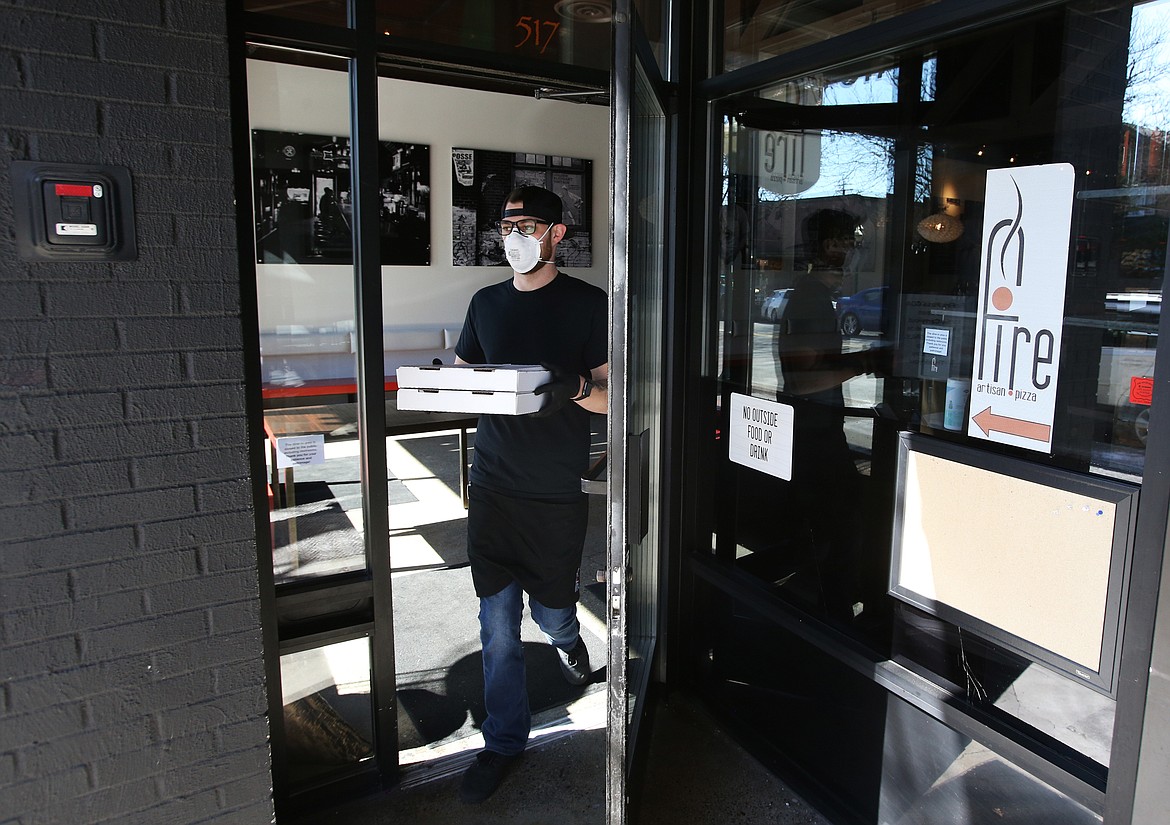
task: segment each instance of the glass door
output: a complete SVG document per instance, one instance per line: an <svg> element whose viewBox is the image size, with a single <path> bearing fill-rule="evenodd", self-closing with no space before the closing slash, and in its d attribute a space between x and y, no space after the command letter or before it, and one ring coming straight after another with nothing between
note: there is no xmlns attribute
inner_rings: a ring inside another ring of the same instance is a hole
<svg viewBox="0 0 1170 825"><path fill-rule="evenodd" d="M609 611L609 714L607 748L607 800L610 825L626 823L627 780L657 648L659 603L660 513L664 390L663 345L667 183L667 121L656 88L657 66L639 57L651 51L635 49L635 39L645 37L633 20L629 4L615 15L615 56L612 103L614 241L612 279L612 324L610 388L610 539L606 600Z"/></svg>
<svg viewBox="0 0 1170 825"><path fill-rule="evenodd" d="M606 202L593 176L607 175L608 110L602 108L609 55L609 21L557 10L537 20L525 8L488 30L481 6L469 3L431 15L355 0L348 3L245 3L246 58L238 69L248 80L248 127L239 137L250 162L245 185L254 192L255 288L259 352L254 409L268 460L269 513L260 515L265 620L275 661L269 667L272 724L276 794L282 806L336 794L341 782L418 781L474 747L483 712L478 626L465 545L467 475L477 420L474 414L399 409L398 367L451 361L471 295L507 272L493 220L512 186L539 181L563 195L573 239L562 265L601 287L607 275ZM558 688L543 686L535 709L552 729L560 708L579 697L553 669ZM460 54L469 63L454 82L447 62L453 42L472 48ZM603 615L597 584L589 589L582 618ZM600 549L586 567L591 573L606 566ZM420 70L415 53L430 54L435 62ZM604 638L603 622L594 619L589 632ZM542 683L550 671L532 669Z"/></svg>

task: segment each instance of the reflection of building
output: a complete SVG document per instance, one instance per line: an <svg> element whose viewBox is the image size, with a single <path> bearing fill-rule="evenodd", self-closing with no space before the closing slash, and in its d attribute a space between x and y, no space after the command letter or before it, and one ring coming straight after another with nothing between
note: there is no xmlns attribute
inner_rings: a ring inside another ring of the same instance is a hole
<svg viewBox="0 0 1170 825"><path fill-rule="evenodd" d="M1161 185L1170 183L1170 154L1167 150L1168 135L1165 130L1124 124L1122 130L1119 164L1119 183L1131 185Z"/></svg>

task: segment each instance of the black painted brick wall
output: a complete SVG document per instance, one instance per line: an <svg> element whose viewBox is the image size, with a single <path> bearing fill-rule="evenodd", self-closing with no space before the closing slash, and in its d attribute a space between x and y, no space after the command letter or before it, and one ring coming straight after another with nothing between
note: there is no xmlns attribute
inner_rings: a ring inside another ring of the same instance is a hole
<svg viewBox="0 0 1170 825"><path fill-rule="evenodd" d="M255 547L249 489L229 124L225 3L200 0L0 0L0 497L0 825L55 823L262 823L272 819ZM72 264L24 262L15 253L9 166L12 160L99 162L128 166L133 176L140 258L133 262Z"/></svg>

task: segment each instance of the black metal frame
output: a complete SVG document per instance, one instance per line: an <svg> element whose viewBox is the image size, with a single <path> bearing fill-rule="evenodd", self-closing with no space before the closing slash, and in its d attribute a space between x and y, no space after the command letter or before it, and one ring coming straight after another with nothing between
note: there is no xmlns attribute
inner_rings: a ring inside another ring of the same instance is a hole
<svg viewBox="0 0 1170 825"><path fill-rule="evenodd" d="M279 637L271 547L271 526L268 515L268 497L265 487L268 474L264 446L266 437L264 428L256 269L252 252L255 234L250 208L236 208L236 227L240 289L240 313L242 326L244 388L250 474L252 481L252 504L257 553L257 568L267 705L270 713L283 708L280 676ZM233 172L237 203L250 203L251 179L250 121L248 108L245 35L241 14L229 6L227 21ZM287 787L284 729L282 725L274 724L269 726L274 789Z"/></svg>
<svg viewBox="0 0 1170 825"><path fill-rule="evenodd" d="M264 428L261 386L256 269L252 248L255 235L243 208L237 212L241 283L241 314L245 329L247 413L252 440L251 457L265 662L273 752L273 784L278 814L288 809L294 795L311 795L326 784L356 780L366 785L397 769L398 740L393 631L392 617L387 492L384 485L362 483L367 567L365 571L278 586L273 577L263 451ZM355 634L371 637L371 669L376 757L370 763L342 769L318 782L292 787L287 773L282 715L280 655L296 650L354 638ZM345 60L349 63L353 183L355 191L377 189L378 138L377 109L377 44L372 4L350 0L348 30L319 27L248 13L229 14L236 178L239 203L250 202L250 139L246 76L247 44L251 38L290 49L313 49L329 62ZM359 349L357 378L361 479L386 477L384 380L382 360L381 283L378 215L363 198L354 197L353 267ZM310 621L282 637L281 610L297 604L356 598L369 605L347 618L328 617Z"/></svg>
<svg viewBox="0 0 1170 825"><path fill-rule="evenodd" d="M1153 644L1154 625L1170 511L1170 433L1151 434L1147 443L1145 475L1133 538L1129 588L1116 677L1116 708L1110 769L1098 772L1064 746L1005 726L901 665L878 660L855 643L759 589L759 584L716 560L711 548L712 527L696 504L709 494L718 474L702 464L700 449L715 427L714 413L704 413L703 340L713 340L715 319L709 317L699 333L685 336L684 377L672 398L687 447L680 464L681 483L677 530L680 552L673 562L678 602L671 615L674 625L673 661L685 660L668 671L669 683L700 682L703 630L699 625L707 585L733 599L741 600L772 621L813 644L948 726L987 745L1103 816L1109 825L1131 822ZM721 28L712 18L721 8L696 9L688 86L692 93L682 105L687 117L679 128L695 136L696 148L688 182L690 243L686 257L703 268L689 273L685 293L687 325L700 324L718 286L703 277L714 258L710 182L719 167L716 110L719 103L815 67L843 64L1069 3L1058 0L944 0L936 5L726 74L704 71L719 47L708 39ZM1170 415L1170 358L1156 365L1152 419ZM1170 336L1170 320L1160 318L1159 336ZM1156 430L1170 429L1168 421Z"/></svg>
<svg viewBox="0 0 1170 825"><path fill-rule="evenodd" d="M638 379L627 360L630 338L637 333L631 317L627 278L611 279L611 348L609 442L610 511L609 592L620 600L622 610L610 612L607 760L607 821L619 825L627 821L628 807L639 791L635 780L645 769L647 737L639 734L651 712L651 696L655 683L665 681L668 658L665 625L678 607L672 599L678 588L667 583L672 570L669 548L677 545L677 523L672 514L679 499L675 459L680 453L681 431L671 416L663 417L661 437L661 479L670 480L669 492L651 503L640 502L640 476L648 459L647 432L630 434L628 391ZM633 1L615 3L611 114L614 143L611 147L611 182L624 182L629 174L618 171L631 162L632 111L638 72L644 74L663 112L668 144L663 148L668 180L667 193L676 196L662 203L668 217L663 262L663 305L658 308L664 340L670 342L662 356L662 403L674 397L679 377L685 305L677 296L679 262L682 233L675 217L684 212L678 184L685 166L681 159L677 83L667 82L644 34ZM656 627L652 658L632 679L628 679L627 592L625 577L620 575L627 534L631 545L646 528L646 506L660 508L657 602L654 606ZM625 253L630 204L616 201L611 219L614 230L613 272L625 272L627 264ZM669 54L668 74L679 75L681 16L671 15L667 34ZM632 715L627 712L628 696L636 697Z"/></svg>

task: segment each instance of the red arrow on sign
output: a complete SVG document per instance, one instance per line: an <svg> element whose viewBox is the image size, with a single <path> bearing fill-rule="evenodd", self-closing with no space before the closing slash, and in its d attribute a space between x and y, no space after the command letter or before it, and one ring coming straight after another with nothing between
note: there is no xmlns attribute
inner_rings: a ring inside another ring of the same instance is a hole
<svg viewBox="0 0 1170 825"><path fill-rule="evenodd" d="M987 436L993 431L1047 443L1050 439L1051 426L992 413L990 406L971 418Z"/></svg>

